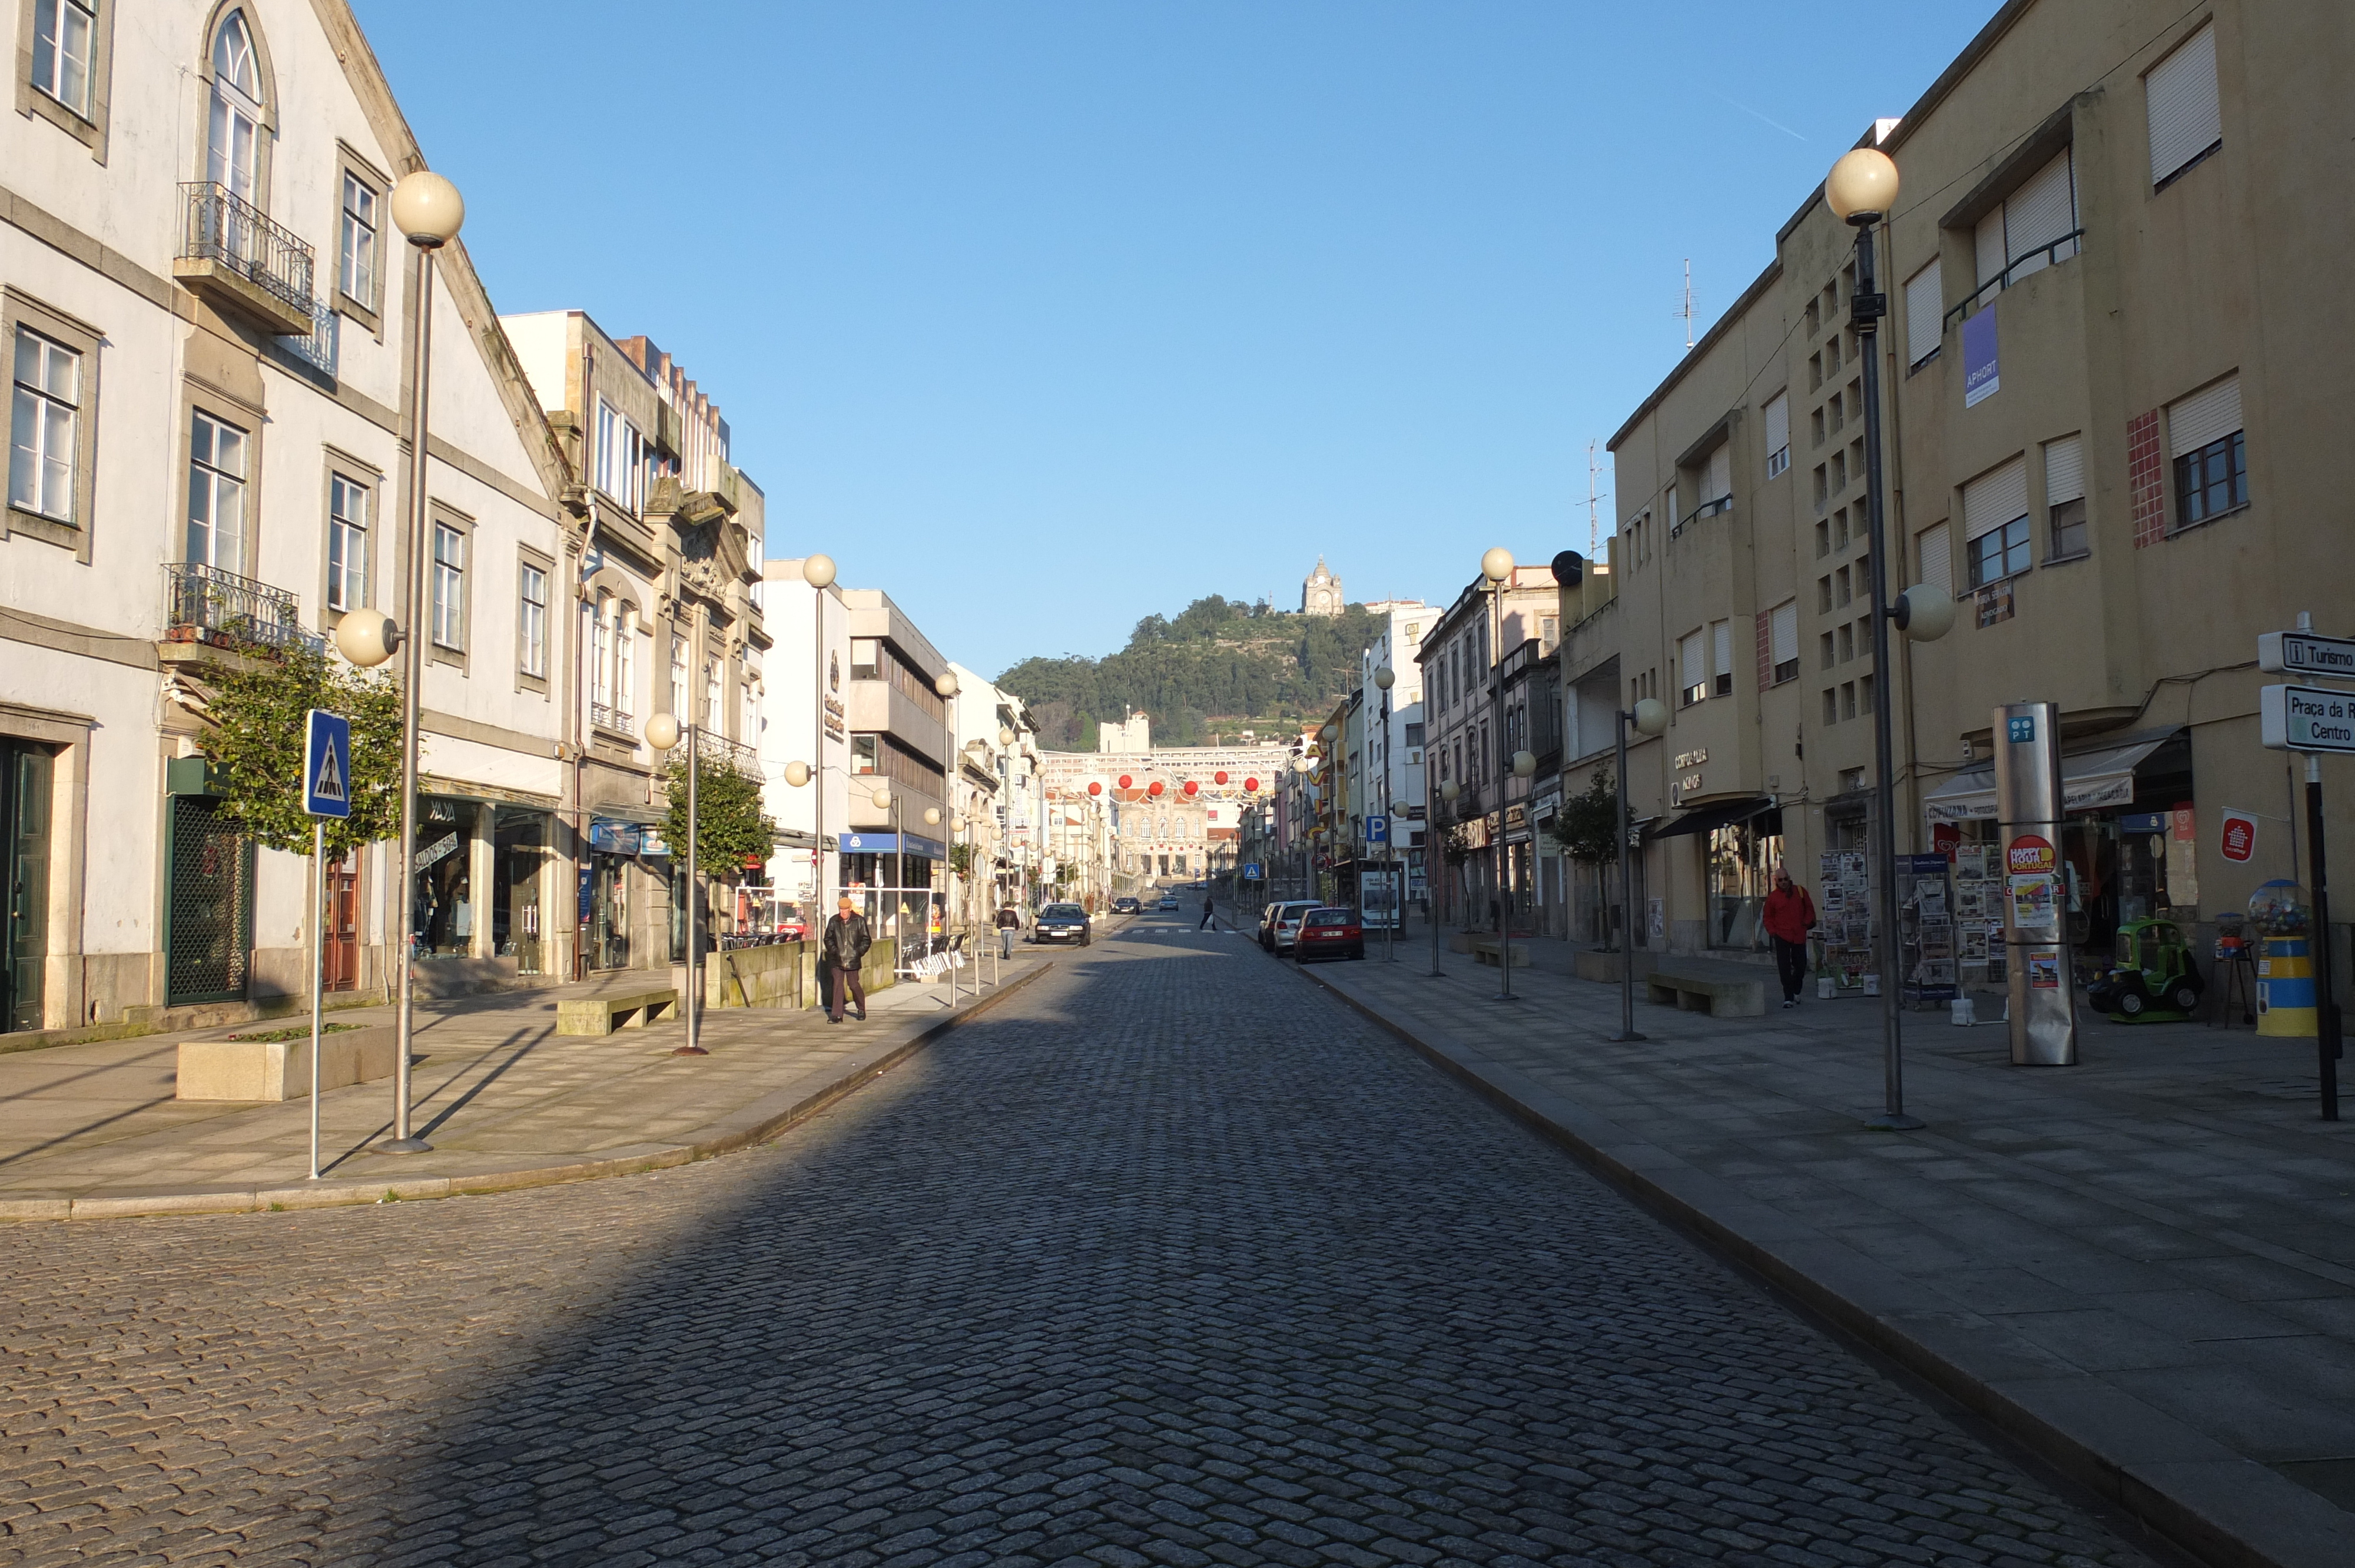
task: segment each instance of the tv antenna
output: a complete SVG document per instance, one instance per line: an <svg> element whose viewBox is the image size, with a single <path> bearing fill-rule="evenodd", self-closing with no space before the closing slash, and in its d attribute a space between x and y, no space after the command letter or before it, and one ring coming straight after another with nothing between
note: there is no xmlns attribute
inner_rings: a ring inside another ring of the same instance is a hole
<svg viewBox="0 0 2355 1568"><path fill-rule="evenodd" d="M1693 327L1697 313L1695 295L1692 287L1690 260L1689 257L1684 262L1684 284L1681 304L1678 313L1685 323L1685 349L1689 352L1695 344Z"/></svg>
<svg viewBox="0 0 2355 1568"><path fill-rule="evenodd" d="M1601 497L1598 487L1599 467L1596 460L1597 443L1591 440L1588 447L1590 533L1589 561L1595 560L1599 547L1599 515L1598 503Z"/></svg>

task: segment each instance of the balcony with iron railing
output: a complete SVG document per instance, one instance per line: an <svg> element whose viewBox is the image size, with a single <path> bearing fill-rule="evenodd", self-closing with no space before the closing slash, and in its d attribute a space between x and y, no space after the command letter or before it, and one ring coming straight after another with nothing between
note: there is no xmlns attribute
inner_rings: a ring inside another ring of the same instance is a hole
<svg viewBox="0 0 2355 1568"><path fill-rule="evenodd" d="M168 647L219 649L234 652L299 650L324 655L325 640L302 629L297 599L291 592L202 563L167 563L165 567L165 642Z"/></svg>
<svg viewBox="0 0 2355 1568"><path fill-rule="evenodd" d="M2080 228L2012 260L2000 272L1987 281L1943 315L1942 334L1975 313L1996 296L2025 278L2072 259L2080 253L2085 230Z"/></svg>
<svg viewBox="0 0 2355 1568"><path fill-rule="evenodd" d="M310 338L315 334L313 248L223 185L209 181L182 184L183 230L175 264L175 277L216 306L275 335Z"/></svg>

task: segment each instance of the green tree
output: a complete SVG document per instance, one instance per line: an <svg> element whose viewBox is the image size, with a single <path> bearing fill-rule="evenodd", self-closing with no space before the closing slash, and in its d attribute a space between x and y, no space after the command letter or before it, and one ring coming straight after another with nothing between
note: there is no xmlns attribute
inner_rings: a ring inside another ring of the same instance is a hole
<svg viewBox="0 0 2355 1568"><path fill-rule="evenodd" d="M402 732L400 688L389 673L367 673L299 648L270 655L255 654L208 675L214 691L208 708L215 727L204 743L226 789L223 807L262 847L307 855L312 852L314 820L304 812L303 771L307 711L316 707L351 721L350 816L323 819L329 859L338 859L357 846L391 837L399 832Z"/></svg>
<svg viewBox="0 0 2355 1568"><path fill-rule="evenodd" d="M1572 858L1591 864L1615 861L1617 857L1617 800L1615 787L1602 767L1597 766L1585 790L1566 799L1550 827L1551 834Z"/></svg>
<svg viewBox="0 0 2355 1568"><path fill-rule="evenodd" d="M725 875L741 870L750 859L766 860L773 852L777 835L776 824L763 812L760 780L743 770L707 757L699 760L697 778L697 826L693 835L698 870L706 875ZM666 765L664 777L669 806L664 828L666 842L677 850L689 842L687 763L683 747L675 749Z"/></svg>

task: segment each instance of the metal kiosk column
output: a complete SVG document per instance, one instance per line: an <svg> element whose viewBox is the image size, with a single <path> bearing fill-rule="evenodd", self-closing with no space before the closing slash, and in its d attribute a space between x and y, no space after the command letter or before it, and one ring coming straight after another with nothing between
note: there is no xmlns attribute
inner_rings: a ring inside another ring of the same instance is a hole
<svg viewBox="0 0 2355 1568"><path fill-rule="evenodd" d="M313 882L310 917L311 1035L310 1040L309 1180L319 1180L321 1049L323 1033L324 927L327 917L325 876L325 823L327 819L347 820L350 814L350 723L346 718L316 709L306 712L304 777L304 811L314 819Z"/></svg>
<svg viewBox="0 0 2355 1568"><path fill-rule="evenodd" d="M2075 1065L2078 1060L2073 966L2064 938L2065 885L2060 860L2062 807L2057 704L2020 702L1993 710L1999 842L2004 856L2003 917L2009 978L2011 1062L2019 1065Z"/></svg>

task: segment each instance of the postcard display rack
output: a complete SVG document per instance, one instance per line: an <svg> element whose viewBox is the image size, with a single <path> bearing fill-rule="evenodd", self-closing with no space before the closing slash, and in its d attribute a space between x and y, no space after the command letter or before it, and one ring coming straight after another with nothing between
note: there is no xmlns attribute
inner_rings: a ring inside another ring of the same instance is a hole
<svg viewBox="0 0 2355 1568"><path fill-rule="evenodd" d="M1821 853L1819 884L1822 893L1818 916L1823 948L1820 969L1830 976L1839 991L1866 991L1866 976L1875 970L1873 904L1866 853L1861 851L1834 851Z"/></svg>
<svg viewBox="0 0 2355 1568"><path fill-rule="evenodd" d="M1958 981L1966 991L1980 986L2003 989L2008 983L2002 900L2004 892L2002 850L1995 843L1960 845L1953 867L1954 909Z"/></svg>
<svg viewBox="0 0 2355 1568"><path fill-rule="evenodd" d="M1959 941L1955 891L1945 854L1899 855L1900 930L1903 980L1902 996L1906 1004L1920 1006L1950 1001L1958 996Z"/></svg>

